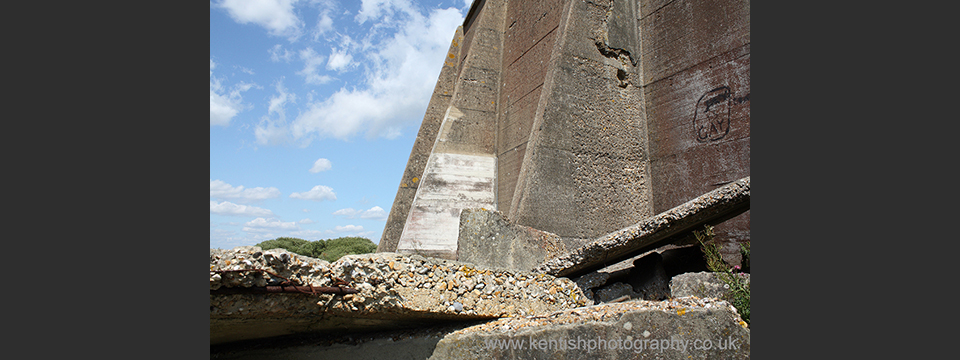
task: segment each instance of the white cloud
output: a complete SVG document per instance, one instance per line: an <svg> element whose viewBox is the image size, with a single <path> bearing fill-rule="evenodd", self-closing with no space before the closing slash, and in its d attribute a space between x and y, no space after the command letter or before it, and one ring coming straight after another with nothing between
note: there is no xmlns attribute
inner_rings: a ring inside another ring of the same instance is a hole
<svg viewBox="0 0 960 360"><path fill-rule="evenodd" d="M363 212L360 216L363 219L371 219L384 221L388 218L388 213L382 208L378 206L374 206L374 207Z"/></svg>
<svg viewBox="0 0 960 360"><path fill-rule="evenodd" d="M306 219L302 219L297 223L302 224L309 224L314 223L316 222L308 218L304 218Z"/></svg>
<svg viewBox="0 0 960 360"><path fill-rule="evenodd" d="M369 20L383 17L388 19L388 20L394 16L396 12L412 13L414 10L409 0L362 0L361 8L355 18L356 21L361 24Z"/></svg>
<svg viewBox="0 0 960 360"><path fill-rule="evenodd" d="M336 194L334 193L332 188L325 186L321 185L317 185L309 191L300 193L293 193L288 197L292 198L319 201L327 200L336 201Z"/></svg>
<svg viewBox="0 0 960 360"><path fill-rule="evenodd" d="M331 161L325 158L320 158L314 163L313 167L308 171L311 173L316 173L328 170L332 168L332 164Z"/></svg>
<svg viewBox="0 0 960 360"><path fill-rule="evenodd" d="M282 60L285 62L290 62L293 56L293 53L285 49L283 49L281 44L277 44L272 48L268 50L270 57L273 62L279 62Z"/></svg>
<svg viewBox="0 0 960 360"><path fill-rule="evenodd" d="M242 97L240 93L247 90L254 85L251 84L239 83L232 90L226 88L221 84L221 80L213 76L213 71L216 67L216 63L210 58L210 126L227 126L234 117L245 108L242 102Z"/></svg>
<svg viewBox="0 0 960 360"><path fill-rule="evenodd" d="M221 203L217 203L216 201L210 201L210 212L218 215L239 216L249 216L270 217L274 216L273 212L269 210L257 207L244 205L240 205L225 201Z"/></svg>
<svg viewBox="0 0 960 360"><path fill-rule="evenodd" d="M289 231L292 230L299 230L299 227L296 222L283 222L277 219L268 219L261 217L259 217L244 224L245 226L241 229L246 232L263 232L281 230Z"/></svg>
<svg viewBox="0 0 960 360"><path fill-rule="evenodd" d="M210 197L220 199L234 199L243 202L255 202L273 198L278 198L281 194L277 188L273 187L268 188L258 187L245 189L243 185L235 187L220 180L210 180Z"/></svg>
<svg viewBox="0 0 960 360"><path fill-rule="evenodd" d="M356 218L362 211L351 208L344 208L333 212L333 215L342 216L343 216L349 219Z"/></svg>
<svg viewBox="0 0 960 360"><path fill-rule="evenodd" d="M364 131L368 138L382 137L394 138L400 135L401 129L419 124L434 87L455 30L464 20L458 9L435 9L425 16L414 9L408 1L364 1L356 18L359 23L379 19L375 26L394 26L398 32L369 45L369 52L351 55L350 61L355 62L358 55L364 65L361 86L340 89L328 98L309 101L306 107L289 125L261 124L258 129L271 125L289 128L291 138L306 147L314 138L330 137L345 140ZM321 83L326 80L317 71L324 58L308 48L299 54L307 66L300 73L311 83ZM332 69L345 64L347 52L343 50L343 59L335 59L333 54L327 63ZM364 43L371 41L373 34Z"/></svg>
<svg viewBox="0 0 960 360"><path fill-rule="evenodd" d="M234 67L242 72L246 73L250 75L255 75L254 71L248 68L242 66L236 65Z"/></svg>
<svg viewBox="0 0 960 360"><path fill-rule="evenodd" d="M286 126L286 105L290 103L295 103L297 98L295 94L289 93L283 85L283 77L274 84L278 94L271 96L268 107L268 114L262 117L260 123L254 131L257 143L264 145L286 143L290 141L289 130ZM270 117L275 115L275 119Z"/></svg>
<svg viewBox="0 0 960 360"><path fill-rule="evenodd" d="M358 217L362 219L370 219L384 221L387 219L388 213L382 208L378 206L376 206L364 211L358 210L351 208L346 208L335 211L332 215L338 216L342 216L348 219L353 219Z"/></svg>
<svg viewBox="0 0 960 360"><path fill-rule="evenodd" d="M352 61L352 57L345 49L337 50L331 49L331 53L326 66L327 70L342 71L346 69L355 65L356 64Z"/></svg>
<svg viewBox="0 0 960 360"><path fill-rule="evenodd" d="M294 4L299 0L224 0L216 2L215 6L224 9L237 22L241 24L253 23L267 29L270 34L276 36L287 37L292 41L301 35L302 22L294 12Z"/></svg>
<svg viewBox="0 0 960 360"><path fill-rule="evenodd" d="M314 35L314 41L318 40L320 36L334 29L333 24L333 20L329 15L330 11L328 10L322 13L319 17L315 30Z"/></svg>
<svg viewBox="0 0 960 360"><path fill-rule="evenodd" d="M274 84L278 94L276 96L272 96L269 102L268 114L277 114L281 119L285 119L285 105L288 103L295 103L297 95L287 92L282 83L283 77Z"/></svg>
<svg viewBox="0 0 960 360"><path fill-rule="evenodd" d="M334 231L339 232L361 232L365 230L362 226L352 225L347 225L345 226L335 226Z"/></svg>
<svg viewBox="0 0 960 360"><path fill-rule="evenodd" d="M311 211L308 209L302 209L302 212L307 213Z"/></svg>
<svg viewBox="0 0 960 360"><path fill-rule="evenodd" d="M311 48L307 47L299 52L299 56L302 61L304 61L304 69L296 73L304 76L306 82L309 84L321 85L334 79L327 75L322 75L319 73L319 69L325 61L324 56L317 53Z"/></svg>

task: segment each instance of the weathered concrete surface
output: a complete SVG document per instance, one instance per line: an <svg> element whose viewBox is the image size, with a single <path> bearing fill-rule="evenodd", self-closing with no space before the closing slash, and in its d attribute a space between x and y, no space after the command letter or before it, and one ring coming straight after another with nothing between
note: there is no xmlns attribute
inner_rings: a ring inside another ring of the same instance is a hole
<svg viewBox="0 0 960 360"><path fill-rule="evenodd" d="M493 207L495 199L493 191L496 159L492 156L459 154L434 152L430 157L413 205L406 221L397 251L403 253L416 253L454 259L457 252L457 239L460 220L460 210L466 208Z"/></svg>
<svg viewBox="0 0 960 360"><path fill-rule="evenodd" d="M461 45L463 40L463 31L462 26L456 30L435 87L405 169L381 238L378 247L377 252L395 252L424 170L432 150L444 116L451 100L458 71Z"/></svg>
<svg viewBox="0 0 960 360"><path fill-rule="evenodd" d="M750 5L748 0L639 0L639 30L642 46L641 64L643 89L649 134L649 151L653 212L659 213L683 203L694 197L731 181L750 175ZM726 261L734 265L739 263L738 244L750 241L749 211L715 227L716 241L724 245L721 251Z"/></svg>
<svg viewBox="0 0 960 360"><path fill-rule="evenodd" d="M497 149L498 163L498 209L507 216L511 216L511 204L540 99L546 73L549 67L551 54L553 50L564 2L563 0L539 0L535 1L508 1L504 25L504 50L502 59L503 77L499 100Z"/></svg>
<svg viewBox="0 0 960 360"><path fill-rule="evenodd" d="M724 298L731 293L730 287L720 279L713 272L698 272L694 273L687 273L674 276L670 281L670 290L674 297L679 297L690 296L720 298ZM744 278L746 283L750 284L750 274L741 273L733 276L740 276Z"/></svg>
<svg viewBox="0 0 960 360"><path fill-rule="evenodd" d="M519 271L530 271L542 262L565 253L566 249L562 240L557 235L512 223L497 211L482 209L465 209L461 212L458 242L458 260L483 266L503 268Z"/></svg>
<svg viewBox="0 0 960 360"><path fill-rule="evenodd" d="M333 263L294 254L281 249L263 251L258 247L239 247L231 250L211 250L210 276L211 294L211 344L308 332L351 331L361 332L441 321L465 321L548 312L585 305L588 301L572 280L546 275L486 268L467 263L419 256L404 256L393 252L346 256ZM332 287L338 279L346 283L345 287L356 289L360 293L345 295L321 294L217 294L217 290L278 285L286 279L303 286Z"/></svg>
<svg viewBox="0 0 960 360"><path fill-rule="evenodd" d="M633 301L567 310L537 316L500 319L453 332L440 341L430 359L479 359L484 358L565 359L747 359L750 354L750 331L732 306L723 300L689 297L657 302L649 301Z"/></svg>
<svg viewBox="0 0 960 360"><path fill-rule="evenodd" d="M549 57L541 60L548 64L512 199L509 217L519 224L554 233L564 238L594 238L627 226L653 214L650 197L643 93L638 86L637 76L638 68L624 51L613 50L610 45L612 35L618 47L635 48L639 45L626 45L636 37L623 35L637 30L622 24L636 21L628 15L620 14L613 1L591 1L571 0L564 2L556 39ZM610 33L612 18L615 31Z"/></svg>
<svg viewBox="0 0 960 360"><path fill-rule="evenodd" d="M497 100L500 86L502 45L503 1L487 1L475 11L469 29L465 29L463 50L454 89L422 175L396 248L398 253L416 253L433 257L456 259L460 210L464 208L496 208L496 170L495 138L497 123Z"/></svg>
<svg viewBox="0 0 960 360"><path fill-rule="evenodd" d="M536 271L558 276L576 276L604 266L606 264L618 262L635 254L654 249L673 237L695 229L704 224L715 224L724 221L749 209L750 187L750 178L746 177L718 188L667 211L646 219L634 225L599 238L595 241L557 258L545 262L537 267Z"/></svg>

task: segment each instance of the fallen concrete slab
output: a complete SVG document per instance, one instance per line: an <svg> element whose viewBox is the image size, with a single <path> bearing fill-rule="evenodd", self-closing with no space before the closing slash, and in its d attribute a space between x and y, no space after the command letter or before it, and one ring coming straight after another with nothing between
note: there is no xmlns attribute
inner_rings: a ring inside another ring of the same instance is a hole
<svg viewBox="0 0 960 360"><path fill-rule="evenodd" d="M546 261L539 265L535 271L558 276L571 277L578 276L668 243L674 238L705 224L715 225L749 210L750 188L750 177L746 177L725 185L669 210L641 221L635 225L606 235L571 252Z"/></svg>
<svg viewBox="0 0 960 360"><path fill-rule="evenodd" d="M686 297L662 301L632 301L566 310L540 316L504 318L454 331L439 341L430 359L522 358L527 359L720 359L744 359L750 356L750 331L731 304L725 301L709 298Z"/></svg>
<svg viewBox="0 0 960 360"><path fill-rule="evenodd" d="M466 321L543 313L586 305L588 300L572 280L547 275L484 267L457 261L387 253L348 255L332 263L291 253L282 249L263 250L258 247L247 246L226 250L211 249L210 276L211 302L210 335L212 344L309 332L353 331L358 332L407 327L433 322ZM269 292L293 288L295 292Z"/></svg>
<svg viewBox="0 0 960 360"><path fill-rule="evenodd" d="M482 209L463 209L460 215L457 260L485 266L500 267L520 271L530 271L544 261L562 254L566 252L565 244L558 235L511 223L500 211Z"/></svg>

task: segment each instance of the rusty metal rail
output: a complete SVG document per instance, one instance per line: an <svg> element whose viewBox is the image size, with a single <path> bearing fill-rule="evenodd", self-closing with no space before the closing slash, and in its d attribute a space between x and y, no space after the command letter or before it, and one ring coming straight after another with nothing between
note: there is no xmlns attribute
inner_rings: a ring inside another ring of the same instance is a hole
<svg viewBox="0 0 960 360"><path fill-rule="evenodd" d="M220 274L231 272L257 272L266 273L272 276L285 280L280 285L259 287L243 287L223 288L209 291L212 295L235 294L251 294L274 293L297 293L317 295L322 294L333 294L342 295L359 293L357 289L341 286L350 284L338 278L333 279L336 286L330 287L305 286L296 284L291 280L265 269L237 269L235 270L211 270L211 272Z"/></svg>
<svg viewBox="0 0 960 360"><path fill-rule="evenodd" d="M289 285L285 286L248 287L221 288L216 290L211 290L210 294L220 295L231 294L248 294L271 293L298 293L318 295L319 294L334 294L343 295L360 293L356 289L345 287L322 287Z"/></svg>

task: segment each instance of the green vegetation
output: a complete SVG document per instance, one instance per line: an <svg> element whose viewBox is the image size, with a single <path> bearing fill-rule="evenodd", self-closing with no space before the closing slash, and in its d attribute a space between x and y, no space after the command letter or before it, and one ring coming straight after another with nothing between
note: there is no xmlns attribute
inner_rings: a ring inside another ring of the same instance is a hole
<svg viewBox="0 0 960 360"><path fill-rule="evenodd" d="M706 225L703 231L694 231L694 234L700 243L703 250L708 269L713 272L730 288L731 292L725 299L731 303L737 310L745 322L749 325L750 321L750 286L741 272L741 265L730 267L722 258L720 252L720 244L712 240L715 234L712 226ZM741 244L740 249L744 270L749 269L750 243L745 244Z"/></svg>
<svg viewBox="0 0 960 360"><path fill-rule="evenodd" d="M298 238L286 237L281 237L276 239L264 241L255 245L265 250L278 248L282 248L297 254L320 259L332 262L345 255L372 253L377 250L377 246L369 239L361 237L342 237L334 239L310 241Z"/></svg>

